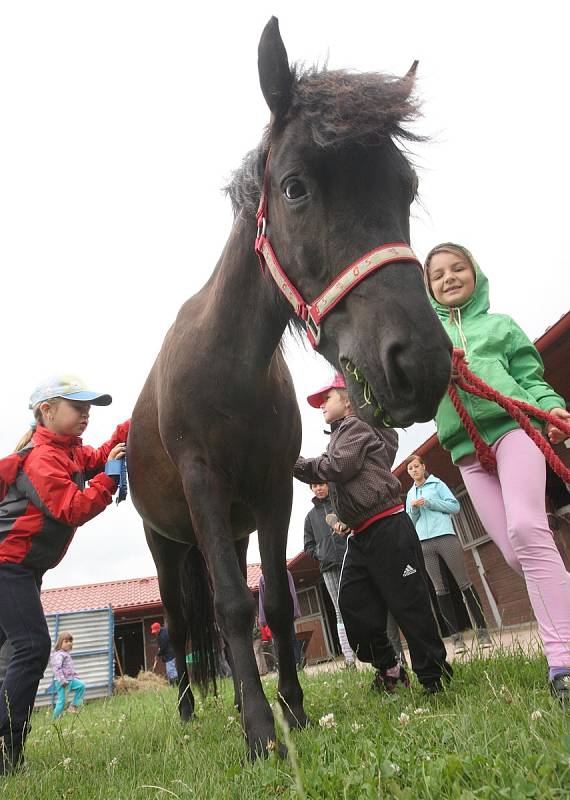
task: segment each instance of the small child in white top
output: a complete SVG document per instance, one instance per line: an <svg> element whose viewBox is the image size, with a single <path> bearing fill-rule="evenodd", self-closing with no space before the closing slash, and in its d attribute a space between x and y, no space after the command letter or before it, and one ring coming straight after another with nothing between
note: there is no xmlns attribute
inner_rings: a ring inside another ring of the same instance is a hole
<svg viewBox="0 0 570 800"><path fill-rule="evenodd" d="M58 638L51 659L51 664L54 674L55 684L57 692L57 699L53 714L54 719L59 718L64 710L66 698L66 688L75 693L69 705L68 712L75 712L82 703L86 685L78 677L70 653L73 646L73 636L68 632L62 632Z"/></svg>

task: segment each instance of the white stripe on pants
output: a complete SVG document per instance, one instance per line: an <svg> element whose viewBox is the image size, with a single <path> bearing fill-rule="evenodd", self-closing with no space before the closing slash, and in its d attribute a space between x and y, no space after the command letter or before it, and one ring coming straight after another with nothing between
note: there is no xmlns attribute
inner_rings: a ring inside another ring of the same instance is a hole
<svg viewBox="0 0 570 800"><path fill-rule="evenodd" d="M347 638L345 628L338 602L338 596L340 581L341 569L338 567L334 567L322 573L323 579L329 595L335 609L337 624L337 630L342 652L347 662L353 662L355 657Z"/></svg>

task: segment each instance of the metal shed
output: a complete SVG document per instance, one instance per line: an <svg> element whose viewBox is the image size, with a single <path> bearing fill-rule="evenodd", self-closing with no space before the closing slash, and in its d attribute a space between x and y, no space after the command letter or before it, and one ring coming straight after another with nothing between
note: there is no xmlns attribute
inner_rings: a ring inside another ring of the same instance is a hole
<svg viewBox="0 0 570 800"><path fill-rule="evenodd" d="M73 636L72 658L79 677L86 684L85 700L112 695L113 690L114 662L113 638L114 630L113 610L110 605L102 608L75 611L48 613L46 617L53 646L62 631L69 631ZM44 706L54 703L55 690L51 666L48 664L37 693L35 706Z"/></svg>

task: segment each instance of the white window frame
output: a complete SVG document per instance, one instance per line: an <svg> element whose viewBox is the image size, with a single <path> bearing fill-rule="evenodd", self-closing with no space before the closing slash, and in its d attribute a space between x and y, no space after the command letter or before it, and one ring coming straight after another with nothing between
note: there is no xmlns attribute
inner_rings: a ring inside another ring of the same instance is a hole
<svg viewBox="0 0 570 800"><path fill-rule="evenodd" d="M461 508L459 513L452 515L452 520L455 531L461 543L464 550L470 550L486 542L491 541L491 537L487 533L481 521L463 484L462 484L453 492L460 503Z"/></svg>

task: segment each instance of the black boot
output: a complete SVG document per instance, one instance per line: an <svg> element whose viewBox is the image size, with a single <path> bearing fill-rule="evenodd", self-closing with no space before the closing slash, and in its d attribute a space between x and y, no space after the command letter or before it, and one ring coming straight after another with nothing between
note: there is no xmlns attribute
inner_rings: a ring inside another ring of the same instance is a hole
<svg viewBox="0 0 570 800"><path fill-rule="evenodd" d="M487 628L486 620L483 614L481 602L479 597L474 587L470 586L462 592L466 606L475 625L478 643L484 647L491 647L491 640Z"/></svg>
<svg viewBox="0 0 570 800"><path fill-rule="evenodd" d="M9 737L11 736L5 736L0 739L0 777L9 775L22 767L24 762L23 751L23 742L21 736Z"/></svg>
<svg viewBox="0 0 570 800"><path fill-rule="evenodd" d="M459 654L466 652L466 646L462 635L458 630L458 624L452 598L450 593L437 595L438 604L442 615L452 637L452 641L456 653Z"/></svg>

